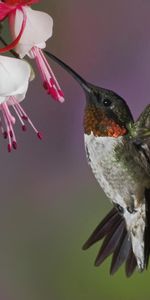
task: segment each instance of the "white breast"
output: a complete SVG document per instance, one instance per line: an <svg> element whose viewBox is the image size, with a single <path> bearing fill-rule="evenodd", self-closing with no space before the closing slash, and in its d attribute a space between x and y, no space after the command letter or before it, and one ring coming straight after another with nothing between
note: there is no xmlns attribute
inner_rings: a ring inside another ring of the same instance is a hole
<svg viewBox="0 0 150 300"><path fill-rule="evenodd" d="M128 201L129 197L130 199L132 195L136 189L135 183L132 178L128 173L126 168L123 167L121 159L119 162L116 158L115 147L120 143L123 147L123 141L122 137L117 138L107 137L95 137L92 133L89 135L85 134L85 148L88 161L97 180L106 194L113 202L118 203L124 207L125 207L124 199L123 201L122 197L122 193L124 194L124 198Z"/></svg>

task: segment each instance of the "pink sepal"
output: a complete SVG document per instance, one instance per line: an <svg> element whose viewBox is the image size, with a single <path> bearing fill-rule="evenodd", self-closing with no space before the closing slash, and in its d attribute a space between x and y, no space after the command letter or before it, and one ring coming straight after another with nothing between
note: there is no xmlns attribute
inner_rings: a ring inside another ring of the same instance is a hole
<svg viewBox="0 0 150 300"><path fill-rule="evenodd" d="M0 3L0 21L3 21L9 14L10 13L14 10L14 7L6 4L4 3Z"/></svg>
<svg viewBox="0 0 150 300"><path fill-rule="evenodd" d="M17 37L14 41L5 47L4 48L0 48L0 53L4 53L9 51L15 48L21 38L24 31L26 25L27 17L23 9L22 8L21 6L20 8L17 9L20 9L22 11L23 15L23 19L21 29L18 36ZM12 10L10 10L10 12L8 14L12 12Z"/></svg>

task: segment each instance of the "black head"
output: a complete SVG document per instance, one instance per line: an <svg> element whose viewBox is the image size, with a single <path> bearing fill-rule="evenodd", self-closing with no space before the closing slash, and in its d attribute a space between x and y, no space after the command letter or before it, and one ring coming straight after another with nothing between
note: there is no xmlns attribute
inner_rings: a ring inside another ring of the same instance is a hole
<svg viewBox="0 0 150 300"><path fill-rule="evenodd" d="M118 124L123 125L125 126L133 121L133 118L129 108L127 104L124 99L114 92L100 87L95 86L89 83L87 83L88 90L84 88L86 95L86 99L87 105L93 105L98 109L102 110L108 118L110 118L117 122Z"/></svg>

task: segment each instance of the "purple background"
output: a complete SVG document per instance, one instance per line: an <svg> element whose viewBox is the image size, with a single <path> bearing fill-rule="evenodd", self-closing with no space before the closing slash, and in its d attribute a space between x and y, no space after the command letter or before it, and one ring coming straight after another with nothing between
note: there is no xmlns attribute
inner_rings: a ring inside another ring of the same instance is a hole
<svg viewBox="0 0 150 300"><path fill-rule="evenodd" d="M38 74L31 86L23 106L30 116L34 123L43 133L44 137L42 142L38 141L30 128L27 133L22 133L18 121L15 129L19 146L17 152L7 154L6 145L1 137L0 210L0 299L43 300L71 300L128 299L137 300L144 296L144 300L149 299L149 272L140 275L136 274L129 281L125 277L123 268L112 278L108 273L110 259L100 268L94 268L93 262L99 247L97 246L85 253L81 249L82 245L99 221L107 213L111 206L95 180L87 164L84 151L82 119L85 101L84 95L80 87L68 74L55 64L51 63L53 68L65 93L66 100L63 105L55 102L43 92ZM128 0L124 1L116 0L62 0L46 0L34 7L50 13L54 20L54 36L47 44L47 48L74 68L86 79L103 87L114 90L126 99L135 117L137 117L149 102L150 86L150 0Z"/></svg>

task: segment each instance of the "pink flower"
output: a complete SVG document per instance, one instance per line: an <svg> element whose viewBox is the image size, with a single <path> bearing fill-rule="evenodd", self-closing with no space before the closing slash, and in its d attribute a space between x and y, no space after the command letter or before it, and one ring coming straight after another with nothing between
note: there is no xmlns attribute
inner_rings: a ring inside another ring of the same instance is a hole
<svg viewBox="0 0 150 300"><path fill-rule="evenodd" d="M31 9L30 4L36 2L36 0L17 0L19 1L11 0L5 0L5 3L2 3L6 6L5 9L5 16L8 16L9 20L10 27L14 40L18 39L15 45L15 49L18 54L22 59L26 54L31 58L35 59L43 81L43 85L47 92L49 94L56 100L63 102L64 100L64 96L62 91L44 54L41 50L46 47L46 41L52 36L53 22L52 18L46 13ZM11 10L6 11L8 7ZM4 8L0 7L0 9L4 10Z"/></svg>
<svg viewBox="0 0 150 300"><path fill-rule="evenodd" d="M11 152L12 148L15 149L17 148L16 135L15 137L14 127L16 120L14 116L11 112L11 108L12 108L20 121L21 122L22 130L25 131L26 127L25 122L29 121L28 122L34 130L39 138L42 139L40 134L31 121L21 106L20 103L25 97L28 87L29 81L33 79L32 72L30 65L26 62L18 59L2 56L0 56L0 75L1 73L0 80L0 110L2 115L0 118L0 129L3 136L6 140L8 137L8 151Z"/></svg>

